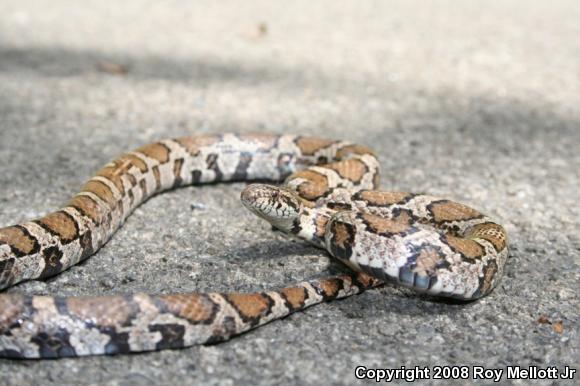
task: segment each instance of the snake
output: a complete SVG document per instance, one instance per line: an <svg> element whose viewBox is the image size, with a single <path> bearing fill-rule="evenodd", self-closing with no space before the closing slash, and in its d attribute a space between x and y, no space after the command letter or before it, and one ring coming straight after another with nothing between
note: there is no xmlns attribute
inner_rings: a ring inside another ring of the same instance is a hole
<svg viewBox="0 0 580 386"><path fill-rule="evenodd" d="M250 293L188 293L154 294L139 293L104 296L74 297L27 295L14 291L0 293L0 358L53 358L115 354L182 348L198 344L217 343L316 304L357 294L388 282L397 283L428 295L470 301L489 294L501 279L508 254L507 235L503 227L482 213L458 202L422 194L379 190L379 159L370 148L347 141L286 134L238 133L198 135L158 141L122 155L99 170L63 208L36 219L0 229L0 290L24 281L54 276L94 254L107 242L135 208L154 195L177 187L225 182L248 182L241 194L242 204L281 232L326 250L334 258L346 265L344 274L309 280L280 289Z"/></svg>

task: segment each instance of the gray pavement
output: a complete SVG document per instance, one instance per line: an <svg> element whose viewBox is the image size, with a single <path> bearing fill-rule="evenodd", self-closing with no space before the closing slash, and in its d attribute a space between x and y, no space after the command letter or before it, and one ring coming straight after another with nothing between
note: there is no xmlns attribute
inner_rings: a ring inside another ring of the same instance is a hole
<svg viewBox="0 0 580 386"><path fill-rule="evenodd" d="M529 2L441 1L296 2L128 1L123 2L3 0L0 15L0 227L44 214L65 202L95 170L121 152L161 138L201 132L241 131L288 132L344 138L372 146L381 157L384 189L427 192L465 202L492 215L506 226L511 236L511 255L503 283L487 298L465 305L433 300L390 285L346 300L320 305L221 344L137 355L26 362L0 359L0 384L108 384L112 385L183 384L353 384L355 366L397 368L401 366L474 365L504 369L508 366L573 366L580 371L579 290L580 278L580 193L580 7L576 1ZM244 210L237 199L243 183L181 189L158 196L140 207L107 245L88 261L47 282L28 282L10 290L29 293L69 295L193 291L247 291L271 288L344 270L322 252L272 233L267 225Z"/></svg>

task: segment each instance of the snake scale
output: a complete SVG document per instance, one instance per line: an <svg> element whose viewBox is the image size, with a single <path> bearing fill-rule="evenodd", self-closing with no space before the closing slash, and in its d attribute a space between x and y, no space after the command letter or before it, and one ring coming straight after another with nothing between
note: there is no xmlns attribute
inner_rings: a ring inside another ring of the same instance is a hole
<svg viewBox="0 0 580 386"><path fill-rule="evenodd" d="M28 280L46 278L57 274L92 255L105 244L135 208L150 197L165 190L187 185L232 181L285 181L281 187L261 184L249 184L241 194L242 204L280 230L326 250L355 271L351 274L304 282L275 291L251 293L188 293L159 295L139 294L89 297L30 296L17 293L0 293L0 357L23 358L50 358L149 351L218 342L315 304L356 294L390 280L432 295L470 300L488 294L500 280L508 253L506 233L502 227L474 209L455 202L426 195L377 190L379 183L379 162L370 148L348 142L291 135L243 134L228 133L163 140L125 154L105 166L61 209L38 219L0 229L0 289Z"/></svg>

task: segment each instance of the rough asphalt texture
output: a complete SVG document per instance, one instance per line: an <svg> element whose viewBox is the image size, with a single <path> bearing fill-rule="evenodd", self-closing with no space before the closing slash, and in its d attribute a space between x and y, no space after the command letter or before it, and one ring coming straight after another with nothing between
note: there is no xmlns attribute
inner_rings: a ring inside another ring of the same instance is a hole
<svg viewBox="0 0 580 386"><path fill-rule="evenodd" d="M101 1L84 2L4 0L0 17L0 225L5 226L47 213L66 201L94 171L121 152L158 139L192 133L231 131L288 132L344 138L372 146L381 157L384 189L426 192L459 200L485 211L506 225L511 238L511 255L504 280L490 297L466 305L432 300L392 285L341 301L317 306L219 345L124 356L41 361L0 361L0 384L108 384L112 385L183 384L352 384L356 365L385 368L453 364L504 368L509 365L573 366L580 371L579 289L580 279L580 156L580 7L577 2L468 2L445 1L345 2L154 2L126 1L107 6ZM321 251L283 238L242 208L237 198L244 183L183 189L163 194L142 205L100 253L52 280L22 284L10 290L28 293L69 295L193 291L247 291L281 287L294 282L344 270ZM538 323L543 314L551 323Z"/></svg>

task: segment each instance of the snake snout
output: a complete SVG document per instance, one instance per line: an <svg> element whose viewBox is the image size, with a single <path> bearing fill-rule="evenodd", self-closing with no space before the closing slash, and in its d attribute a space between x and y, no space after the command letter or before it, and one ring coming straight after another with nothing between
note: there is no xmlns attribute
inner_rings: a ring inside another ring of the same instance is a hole
<svg viewBox="0 0 580 386"><path fill-rule="evenodd" d="M250 207L254 207L259 201L265 197L267 197L270 190L268 185L260 184L249 184L241 193L241 199L243 204Z"/></svg>
<svg viewBox="0 0 580 386"><path fill-rule="evenodd" d="M274 221L277 219L287 219L297 217L300 212L301 204L300 200L295 193L287 189L269 185L259 184L251 184L244 189L241 194L242 203L249 209L269 221Z"/></svg>

